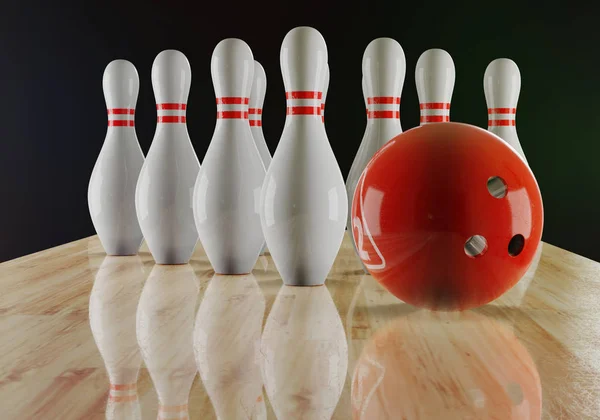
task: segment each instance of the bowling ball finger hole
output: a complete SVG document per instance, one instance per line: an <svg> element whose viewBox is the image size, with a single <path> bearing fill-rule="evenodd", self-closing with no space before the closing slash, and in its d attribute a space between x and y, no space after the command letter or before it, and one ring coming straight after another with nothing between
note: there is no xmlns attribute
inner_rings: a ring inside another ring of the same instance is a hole
<svg viewBox="0 0 600 420"><path fill-rule="evenodd" d="M510 241L508 245L508 252L510 256L515 257L519 255L522 251L524 247L525 243L525 240L523 236L524 235L518 234L514 236L513 236Z"/></svg>
<svg viewBox="0 0 600 420"><path fill-rule="evenodd" d="M486 252L488 248L487 241L484 236L478 235L474 235L467 239L464 246L464 250L467 256L473 258L477 258L483 256Z"/></svg>
<svg viewBox="0 0 600 420"><path fill-rule="evenodd" d="M489 193L494 197L499 199L505 197L507 193L507 184L500 176L495 176L488 179L487 184L487 188Z"/></svg>

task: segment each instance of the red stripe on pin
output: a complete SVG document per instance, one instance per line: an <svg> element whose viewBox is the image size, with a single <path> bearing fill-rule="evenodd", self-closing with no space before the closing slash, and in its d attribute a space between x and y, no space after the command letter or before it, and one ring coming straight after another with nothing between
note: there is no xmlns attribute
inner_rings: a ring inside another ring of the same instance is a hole
<svg viewBox="0 0 600 420"><path fill-rule="evenodd" d="M422 116L420 117L420 121L421 123L425 122L427 123L440 122L449 122L449 116L445 115L430 115L428 116Z"/></svg>
<svg viewBox="0 0 600 420"><path fill-rule="evenodd" d="M399 111L379 110L377 111L369 111L368 114L368 118L378 119L391 118L397 118L401 117Z"/></svg>
<svg viewBox="0 0 600 420"><path fill-rule="evenodd" d="M162 103L156 105L156 109L159 110L186 110L186 104L180 103Z"/></svg>
<svg viewBox="0 0 600 420"><path fill-rule="evenodd" d="M500 119L498 120L488 120L488 127L497 126L516 126L516 123L514 119Z"/></svg>
<svg viewBox="0 0 600 420"><path fill-rule="evenodd" d="M516 108L488 108L488 114L515 114L516 112Z"/></svg>
<svg viewBox="0 0 600 420"><path fill-rule="evenodd" d="M184 116L158 116L157 119L157 123L185 123L186 121L186 117Z"/></svg>
<svg viewBox="0 0 600 420"><path fill-rule="evenodd" d="M171 412L173 413L184 412L188 410L188 406L187 404L181 405L177 405L171 406L159 404L158 410L161 412Z"/></svg>
<svg viewBox="0 0 600 420"><path fill-rule="evenodd" d="M319 107L303 106L295 106L293 107L287 107L286 110L286 114L289 115L321 115L321 108Z"/></svg>
<svg viewBox="0 0 600 420"><path fill-rule="evenodd" d="M262 126L262 124L261 120L249 120L250 127L251 126Z"/></svg>
<svg viewBox="0 0 600 420"><path fill-rule="evenodd" d="M120 391L129 390L133 390L137 389L137 384L135 383L131 383L133 384L110 384L110 389L113 390Z"/></svg>
<svg viewBox="0 0 600 420"><path fill-rule="evenodd" d="M286 99L322 99L322 92L318 91L293 91L289 92L286 92Z"/></svg>
<svg viewBox="0 0 600 420"><path fill-rule="evenodd" d="M217 112L217 119L248 119L248 112L238 111L221 111Z"/></svg>
<svg viewBox="0 0 600 420"><path fill-rule="evenodd" d="M400 97L368 97L367 100L368 104L400 104Z"/></svg>
<svg viewBox="0 0 600 420"><path fill-rule="evenodd" d="M450 103L434 102L430 102L432 103L421 103L420 105L420 109L444 109L449 110L450 108Z"/></svg>
<svg viewBox="0 0 600 420"><path fill-rule="evenodd" d="M134 115L135 111L134 109L126 108L115 108L111 109L107 109L108 116L109 115Z"/></svg>
<svg viewBox="0 0 600 420"><path fill-rule="evenodd" d="M134 125L134 121L132 120L108 120L108 126L121 127L133 127Z"/></svg>
<svg viewBox="0 0 600 420"><path fill-rule="evenodd" d="M262 108L249 108L248 111L249 114L254 115L261 115L262 113Z"/></svg>
<svg viewBox="0 0 600 420"><path fill-rule="evenodd" d="M109 395L109 400L113 402L120 403L137 401L138 397L135 393L134 395L122 396Z"/></svg>
<svg viewBox="0 0 600 420"><path fill-rule="evenodd" d="M219 105L245 105L249 104L249 98L245 97L219 97L221 98L216 98L216 104Z"/></svg>

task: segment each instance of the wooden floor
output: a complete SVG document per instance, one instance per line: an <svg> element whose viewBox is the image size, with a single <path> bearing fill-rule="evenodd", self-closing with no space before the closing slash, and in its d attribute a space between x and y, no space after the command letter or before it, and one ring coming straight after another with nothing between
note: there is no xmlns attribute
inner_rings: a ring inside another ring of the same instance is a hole
<svg viewBox="0 0 600 420"><path fill-rule="evenodd" d="M362 272L347 237L324 287L298 288L284 287L270 257L260 257L252 276L215 276L200 244L189 266L155 266L146 247L136 257L106 257L96 236L0 264L0 419L186 418L203 419L231 419L370 419L599 419L600 411L600 264L545 243L526 277L502 298L478 309L461 313L430 313L399 301Z"/></svg>

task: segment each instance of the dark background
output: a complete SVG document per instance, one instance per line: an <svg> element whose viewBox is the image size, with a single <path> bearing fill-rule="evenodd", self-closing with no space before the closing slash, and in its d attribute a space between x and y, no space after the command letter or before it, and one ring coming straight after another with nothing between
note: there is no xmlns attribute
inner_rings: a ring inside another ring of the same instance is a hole
<svg viewBox="0 0 600 420"><path fill-rule="evenodd" d="M268 85L262 124L270 151L274 153L285 119L285 95L279 65L279 49L285 34L295 26L308 25L320 30L328 44L331 79L327 101L327 133L345 177L363 136L365 122L361 83L361 62L364 49L372 39L384 36L395 38L405 50L407 69L401 104L403 130L419 125L419 110L413 72L419 55L428 48L443 48L452 55L456 68L456 81L450 119L488 128L483 86L483 72L490 61L501 56L513 59L521 68L522 86L517 115L517 128L522 146L539 183L545 206L544 241L600 261L598 212L600 176L598 165L600 146L597 121L600 110L600 76L595 62L600 38L595 11L553 6L528 6L527 2L477 2L470 6L428 2L361 2L358 10L349 3L289 2L273 7L257 1L236 4L231 2L86 2L72 3L23 1L3 2L0 17L0 80L2 84L0 108L0 262L94 234L88 210L87 191L89 177L106 134L107 118L102 88L103 69L113 58L129 59L138 69L141 84L136 115L137 136L146 155L155 131L156 113L150 75L153 60L161 50L172 48L182 51L189 59L193 73L187 116L189 134L201 162L214 131L215 103L210 71L211 50L224 37L244 38L266 70Z"/></svg>

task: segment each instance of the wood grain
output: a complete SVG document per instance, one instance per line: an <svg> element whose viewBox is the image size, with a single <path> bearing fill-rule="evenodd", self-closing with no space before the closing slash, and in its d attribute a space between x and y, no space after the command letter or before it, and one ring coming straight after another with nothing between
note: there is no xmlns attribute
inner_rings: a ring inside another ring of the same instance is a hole
<svg viewBox="0 0 600 420"><path fill-rule="evenodd" d="M246 419L297 419L453 419L598 419L600 410L600 264L548 244L542 245L527 275L513 289L491 304L463 313L430 313L402 303L363 272L347 236L324 288L285 288L269 255L260 257L251 276L215 276L200 244L188 266L156 266L145 245L137 257L106 257L96 236L91 237L0 264L0 419L49 419L158 418L173 418L216 419L217 410L223 419Z"/></svg>

